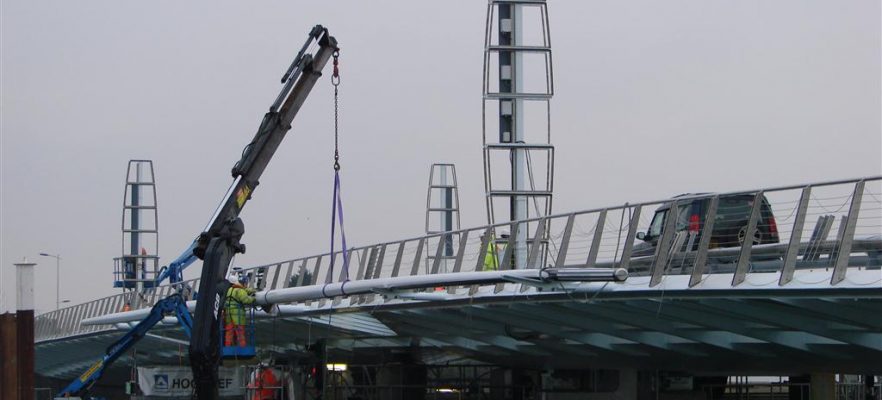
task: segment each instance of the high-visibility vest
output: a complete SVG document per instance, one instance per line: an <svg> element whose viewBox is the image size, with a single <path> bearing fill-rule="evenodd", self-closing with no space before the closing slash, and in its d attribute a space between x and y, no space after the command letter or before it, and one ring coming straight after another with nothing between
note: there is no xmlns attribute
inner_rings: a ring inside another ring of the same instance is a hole
<svg viewBox="0 0 882 400"><path fill-rule="evenodd" d="M251 304L255 302L255 298L249 294L245 289L240 286L233 286L228 289L225 304L225 321L227 324L240 325L245 325L246 319L244 305L247 304Z"/></svg>
<svg viewBox="0 0 882 400"><path fill-rule="evenodd" d="M483 271L495 271L499 269L499 256L504 253L505 248L507 244L507 241L499 243L491 232L490 240L489 240L485 254Z"/></svg>

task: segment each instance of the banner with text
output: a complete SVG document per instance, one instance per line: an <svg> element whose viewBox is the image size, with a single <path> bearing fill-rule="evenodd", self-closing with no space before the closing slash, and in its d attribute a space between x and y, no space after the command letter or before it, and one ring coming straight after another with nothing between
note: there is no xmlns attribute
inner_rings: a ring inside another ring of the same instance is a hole
<svg viewBox="0 0 882 400"><path fill-rule="evenodd" d="M195 389L191 369L187 367L167 366L159 366L155 367L138 367L138 381L140 388L146 396L175 397L187 397L194 393ZM245 376L243 368L228 368L220 367L219 372L219 395L224 396L241 396L245 394Z"/></svg>

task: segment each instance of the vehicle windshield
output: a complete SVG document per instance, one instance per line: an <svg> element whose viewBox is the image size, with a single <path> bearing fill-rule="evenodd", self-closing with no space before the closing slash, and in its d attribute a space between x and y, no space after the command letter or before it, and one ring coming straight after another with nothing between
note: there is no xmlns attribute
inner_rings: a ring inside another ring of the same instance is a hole
<svg viewBox="0 0 882 400"><path fill-rule="evenodd" d="M669 210L660 210L655 213L646 236L652 237L656 237L660 236L664 222L665 217L668 211Z"/></svg>
<svg viewBox="0 0 882 400"><path fill-rule="evenodd" d="M683 231L688 229L689 223L691 215L689 211L691 205L685 204L678 207L677 223L675 231Z"/></svg>
<svg viewBox="0 0 882 400"><path fill-rule="evenodd" d="M647 236L654 238L658 237L661 235L665 220L669 210L658 210L655 214L651 222ZM689 204L678 206L677 221L675 231L679 231L686 230L689 224Z"/></svg>

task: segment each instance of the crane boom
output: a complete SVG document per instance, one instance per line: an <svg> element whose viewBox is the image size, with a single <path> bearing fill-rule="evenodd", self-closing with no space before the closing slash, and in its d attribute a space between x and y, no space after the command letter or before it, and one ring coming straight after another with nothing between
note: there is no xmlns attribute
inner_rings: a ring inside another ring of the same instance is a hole
<svg viewBox="0 0 882 400"><path fill-rule="evenodd" d="M264 117L253 139L245 146L240 160L236 162L232 169L233 182L202 233L198 236L192 253L203 261L189 352L197 396L201 400L213 400L218 398L217 379L218 381L220 313L229 285L224 279L234 253L245 253L245 245L239 242L244 232L244 225L238 216L259 183L259 179L289 129L291 123L320 76L323 68L334 53L338 51L336 39L329 34L326 28L316 25L311 31L307 40L282 78L283 88ZM318 46L314 54L307 52L314 43Z"/></svg>

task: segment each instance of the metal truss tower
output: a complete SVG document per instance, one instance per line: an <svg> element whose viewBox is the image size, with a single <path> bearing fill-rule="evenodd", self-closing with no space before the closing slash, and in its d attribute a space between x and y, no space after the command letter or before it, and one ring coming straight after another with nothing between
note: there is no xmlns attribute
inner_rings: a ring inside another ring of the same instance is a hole
<svg viewBox="0 0 882 400"><path fill-rule="evenodd" d="M455 231L461 229L460 218L459 193L455 164L436 163L431 166L427 197L426 220L426 235ZM434 265L435 258L439 259L438 265L442 272L450 272L449 264L455 262L455 240L459 239L458 234L444 235L439 243L440 249L430 249L427 253L428 265Z"/></svg>
<svg viewBox="0 0 882 400"><path fill-rule="evenodd" d="M126 291L133 291L128 306L134 308L141 306L139 294L154 287L158 271L158 216L153 165L151 160L130 160L127 168L122 220L122 255L114 259L114 287L119 287Z"/></svg>
<svg viewBox="0 0 882 400"><path fill-rule="evenodd" d="M550 115L550 101L553 95L552 56L546 0L490 0L488 6L485 39L483 87L483 149L485 188L488 222L494 224L550 215L552 208L554 148L551 142ZM536 224L511 224L508 244L513 250L509 265L501 265L503 269L519 269L527 267L527 242L537 239L547 248L547 229L536 229ZM541 232L539 238L529 238L530 232ZM504 232L495 232L504 237Z"/></svg>

